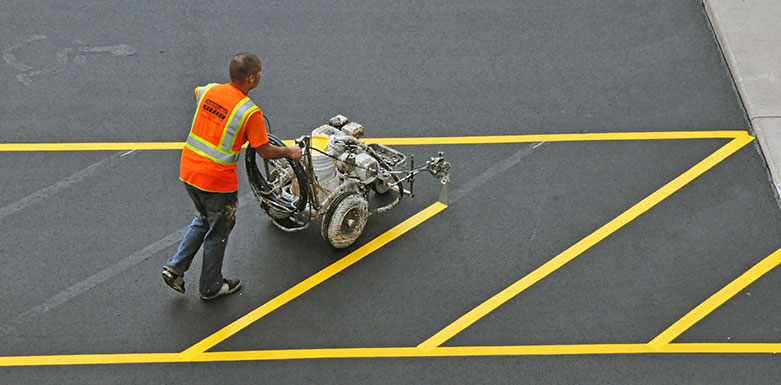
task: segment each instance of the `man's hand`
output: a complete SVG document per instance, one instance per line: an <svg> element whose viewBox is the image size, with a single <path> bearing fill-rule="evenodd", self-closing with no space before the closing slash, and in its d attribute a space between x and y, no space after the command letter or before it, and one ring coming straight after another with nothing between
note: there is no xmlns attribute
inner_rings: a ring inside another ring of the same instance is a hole
<svg viewBox="0 0 781 385"><path fill-rule="evenodd" d="M302 152L302 148L296 145L292 145L294 146L287 146L288 152L287 158L288 157L297 160L301 158Z"/></svg>
<svg viewBox="0 0 781 385"><path fill-rule="evenodd" d="M271 143L266 143L256 148L256 153L265 159L278 159L288 157L296 160L300 159L302 153L301 148L295 145L293 146L278 147L270 144Z"/></svg>

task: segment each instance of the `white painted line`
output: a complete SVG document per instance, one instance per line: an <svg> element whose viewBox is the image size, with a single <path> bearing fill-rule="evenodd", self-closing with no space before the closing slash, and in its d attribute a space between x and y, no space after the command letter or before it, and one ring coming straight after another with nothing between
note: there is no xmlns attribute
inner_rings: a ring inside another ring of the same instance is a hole
<svg viewBox="0 0 781 385"><path fill-rule="evenodd" d="M449 196L451 205L463 197L486 183L495 176L513 167L539 147L546 143L545 141L527 146L513 154L504 160L497 163L478 176L470 180L464 185L450 193Z"/></svg>
<svg viewBox="0 0 781 385"><path fill-rule="evenodd" d="M181 241L190 226L186 226L126 257L114 264L87 278L56 294L38 305L31 308L0 324L0 335L13 331L19 326L47 312L84 293L130 268L158 254L167 248ZM243 207L248 202L256 202L252 193L247 193L239 198L239 207ZM183 191L182 195L185 200L186 195Z"/></svg>
<svg viewBox="0 0 781 385"><path fill-rule="evenodd" d="M120 157L125 156L118 153L108 158L102 160L49 186L34 192L18 200L0 208L0 221L6 217L44 200L68 188L73 185L102 171L109 169L115 165Z"/></svg>
<svg viewBox="0 0 781 385"><path fill-rule="evenodd" d="M158 254L167 248L181 241L189 226L187 226L172 233L167 236L91 276L58 293L36 306L10 319L0 326L0 334L10 332L29 320L49 311L95 287L132 267ZM452 193L452 203L465 196L489 181L494 177L518 164L522 160L547 142L540 142L525 147L510 156L506 159L496 164ZM249 202L257 202L251 192L239 197L239 208L243 207ZM94 170L103 167L102 162L108 162L110 158L94 165L66 179L72 178L77 175L88 174L87 170ZM133 151L117 155L111 158L127 155ZM82 176L79 180L87 176Z"/></svg>

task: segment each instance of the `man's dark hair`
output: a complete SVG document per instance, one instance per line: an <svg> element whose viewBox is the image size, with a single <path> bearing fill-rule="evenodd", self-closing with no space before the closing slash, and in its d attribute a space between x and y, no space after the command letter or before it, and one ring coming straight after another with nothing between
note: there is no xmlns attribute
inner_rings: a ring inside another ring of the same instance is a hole
<svg viewBox="0 0 781 385"><path fill-rule="evenodd" d="M259 58L255 55L250 53L240 53L235 55L231 61L229 66L230 78L233 81L239 82L244 80L250 75L258 73L261 70Z"/></svg>

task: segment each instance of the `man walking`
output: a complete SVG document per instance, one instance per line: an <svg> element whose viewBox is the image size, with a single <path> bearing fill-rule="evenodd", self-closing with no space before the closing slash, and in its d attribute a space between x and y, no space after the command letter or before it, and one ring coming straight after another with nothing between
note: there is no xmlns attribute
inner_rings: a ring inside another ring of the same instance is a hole
<svg viewBox="0 0 781 385"><path fill-rule="evenodd" d="M298 146L277 147L269 144L262 113L246 94L257 86L261 77L262 63L255 54L241 53L233 57L229 65L230 83L222 84L213 83L195 89L197 105L190 132L181 156L180 177L199 214L192 222L176 253L163 268L162 276L166 284L180 293L185 293L184 275L202 244L204 249L199 288L201 299L207 300L234 293L241 285L240 279L225 279L222 274L223 259L229 235L235 223L238 185L236 167L242 145L248 141L260 156L267 159L290 158L299 159L302 151Z"/></svg>

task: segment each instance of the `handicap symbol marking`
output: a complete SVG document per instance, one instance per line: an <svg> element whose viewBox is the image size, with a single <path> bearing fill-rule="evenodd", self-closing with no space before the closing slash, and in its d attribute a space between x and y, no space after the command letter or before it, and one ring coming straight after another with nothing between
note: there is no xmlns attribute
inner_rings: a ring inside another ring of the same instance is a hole
<svg viewBox="0 0 781 385"><path fill-rule="evenodd" d="M48 39L46 35L35 35L19 40L7 45L2 52L2 56L5 62L19 72L16 76L19 81L25 85L32 84L33 77L56 73L63 69L68 62L70 57L73 56L73 62L78 65L86 65L87 54L109 54L113 56L130 56L137 52L136 48L125 44L120 44L108 46L93 46L85 45L79 41L74 42L79 46L72 48L69 47L57 49L54 62L43 68L37 69L31 65L24 63L17 58L14 52L22 48Z"/></svg>

